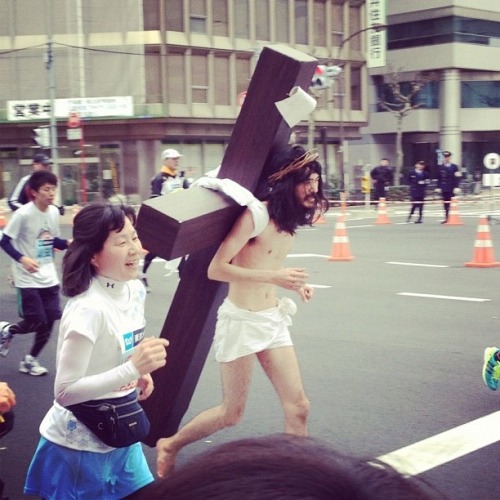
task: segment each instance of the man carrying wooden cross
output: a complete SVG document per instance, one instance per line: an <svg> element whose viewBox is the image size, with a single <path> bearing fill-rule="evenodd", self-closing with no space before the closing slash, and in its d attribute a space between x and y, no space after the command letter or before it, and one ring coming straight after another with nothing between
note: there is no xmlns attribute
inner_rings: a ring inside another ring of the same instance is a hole
<svg viewBox="0 0 500 500"><path fill-rule="evenodd" d="M321 166L317 160L318 153L304 151L303 147L286 145L277 150L266 165L257 190L264 203L255 199L237 220L215 254L208 268L208 277L213 280L229 283L228 295L219 309L214 341L216 361L220 362L223 394L222 403L201 413L170 437L159 439L157 443L157 473L163 478L174 468L176 455L184 446L240 421L247 400L255 356L278 393L285 415L285 433L307 436L307 422L309 403L304 390L298 363L288 327L292 323L291 317L296 311L296 304L288 297L278 298L277 287L295 291L304 302L309 302L314 289L306 283L308 276L304 268L283 268L283 262L290 250L296 230L300 226L313 223L316 212L325 210L326 204L322 189Z"/></svg>

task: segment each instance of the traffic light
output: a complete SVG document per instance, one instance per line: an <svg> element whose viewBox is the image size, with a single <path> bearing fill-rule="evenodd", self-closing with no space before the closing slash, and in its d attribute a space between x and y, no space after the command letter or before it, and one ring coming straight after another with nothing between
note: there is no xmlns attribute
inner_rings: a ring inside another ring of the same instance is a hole
<svg viewBox="0 0 500 500"><path fill-rule="evenodd" d="M370 193L371 189L371 181L369 176L368 175L364 175L362 178L361 183L361 187L362 193Z"/></svg>
<svg viewBox="0 0 500 500"><path fill-rule="evenodd" d="M334 66L318 65L315 72L311 82L310 88L317 90L321 90L326 89L332 86L334 79L338 77L342 72L342 68L339 66Z"/></svg>
<svg viewBox="0 0 500 500"><path fill-rule="evenodd" d="M47 127L41 127L37 128L33 129L34 134L35 134L33 138L36 143L42 148L49 148L51 145L50 129Z"/></svg>
<svg viewBox="0 0 500 500"><path fill-rule="evenodd" d="M318 65L315 72L311 82L310 88L316 90L322 90L331 87L332 83L332 79L327 75L326 70L327 67L324 65Z"/></svg>

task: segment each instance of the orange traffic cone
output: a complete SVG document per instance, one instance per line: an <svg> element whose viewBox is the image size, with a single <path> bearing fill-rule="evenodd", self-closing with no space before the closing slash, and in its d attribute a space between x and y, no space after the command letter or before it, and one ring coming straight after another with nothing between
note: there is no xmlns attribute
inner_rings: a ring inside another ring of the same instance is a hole
<svg viewBox="0 0 500 500"><path fill-rule="evenodd" d="M340 194L341 206L341 213L345 215L346 213L346 196L345 192L341 192Z"/></svg>
<svg viewBox="0 0 500 500"><path fill-rule="evenodd" d="M375 223L376 224L389 224L391 223L389 219L387 214L386 203L386 198L379 198L378 209L378 217Z"/></svg>
<svg viewBox="0 0 500 500"><path fill-rule="evenodd" d="M479 221L473 253L472 261L464 263L466 267L479 267L483 268L488 267L500 267L500 262L495 261L494 253L488 221L486 217L482 216Z"/></svg>
<svg viewBox="0 0 500 500"><path fill-rule="evenodd" d="M448 219L445 225L463 225L463 222L462 222L458 213L458 204L455 197L452 197L450 203L450 211L449 209Z"/></svg>
<svg viewBox="0 0 500 500"><path fill-rule="evenodd" d="M4 214L4 212L3 208L0 207L0 228L4 228L7 223L7 220Z"/></svg>
<svg viewBox="0 0 500 500"><path fill-rule="evenodd" d="M349 261L354 258L350 252L349 240L347 235L345 223L345 215L340 215L337 221L334 234L331 254L328 260L333 261Z"/></svg>

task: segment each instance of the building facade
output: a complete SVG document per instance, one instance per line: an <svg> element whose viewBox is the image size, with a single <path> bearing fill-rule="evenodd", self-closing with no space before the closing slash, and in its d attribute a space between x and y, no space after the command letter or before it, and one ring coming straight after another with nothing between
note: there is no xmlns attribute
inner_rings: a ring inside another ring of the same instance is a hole
<svg viewBox="0 0 500 500"><path fill-rule="evenodd" d="M342 65L342 75L331 88L317 93L318 106L310 123L302 123L293 130L295 141L305 143L312 141L319 148L329 176L333 179L346 159L340 143L359 137L359 127L368 123L368 76L364 54L364 37L355 35L365 30L365 0L108 0L104 2L97 0L0 0L0 87L0 198L7 196L19 178L29 171L32 157L35 152L34 129L49 128L57 137L46 151L54 156L61 181L61 198L67 204L85 202L119 193L139 201L149 196L150 179L159 169L160 152L166 147L177 148L183 155L181 167L188 177L196 177L220 164L261 49L269 44L285 44L316 57L321 63ZM68 116L79 116L78 124L68 122Z"/></svg>
<svg viewBox="0 0 500 500"><path fill-rule="evenodd" d="M396 133L396 118L380 106L379 101L384 95L384 79L392 72L397 72L402 90L413 79L423 76L430 78L413 101L420 106L411 112L402 120L404 164L404 171L421 159L433 168L441 159L440 151L447 150L452 151L454 160L468 177L478 179L486 170L482 162L487 153L500 153L500 20L500 2L484 0L387 0L388 40L387 67L370 70L370 114L369 125L362 129L362 139L350 142L350 159L366 166L377 164L381 157L388 157L394 165L396 161L395 137Z"/></svg>

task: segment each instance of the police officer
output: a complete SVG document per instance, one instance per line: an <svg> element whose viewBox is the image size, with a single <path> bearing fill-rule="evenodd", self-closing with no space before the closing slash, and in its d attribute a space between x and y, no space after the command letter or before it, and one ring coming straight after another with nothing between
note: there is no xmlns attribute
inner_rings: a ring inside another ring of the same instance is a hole
<svg viewBox="0 0 500 500"><path fill-rule="evenodd" d="M459 167L451 161L452 153L448 151L444 151L443 154L444 159L442 164L438 166L438 187L437 191L441 193L445 214L445 218L440 224L445 224L448 220L449 209L452 196L460 193L461 191L459 187L460 182L462 179L462 174Z"/></svg>

